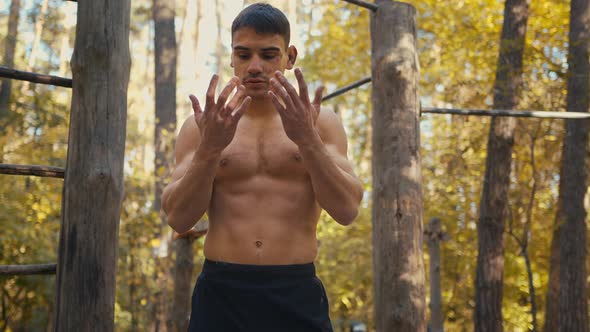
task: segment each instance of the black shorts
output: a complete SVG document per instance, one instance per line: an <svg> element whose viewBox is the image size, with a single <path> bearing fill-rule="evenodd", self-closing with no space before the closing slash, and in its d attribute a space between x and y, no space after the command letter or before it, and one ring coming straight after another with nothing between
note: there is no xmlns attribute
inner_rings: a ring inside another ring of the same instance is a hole
<svg viewBox="0 0 590 332"><path fill-rule="evenodd" d="M328 302L324 288L320 280L316 277L314 264L282 265L270 265L262 266L224 263L205 260L202 272L198 278L192 297L192 309L189 327L189 332L332 332Z"/></svg>

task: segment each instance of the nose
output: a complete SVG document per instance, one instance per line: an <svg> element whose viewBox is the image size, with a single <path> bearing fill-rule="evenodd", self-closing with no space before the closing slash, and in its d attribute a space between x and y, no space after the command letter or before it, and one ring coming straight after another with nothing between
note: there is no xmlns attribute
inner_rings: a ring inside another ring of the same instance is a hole
<svg viewBox="0 0 590 332"><path fill-rule="evenodd" d="M262 64L261 60L258 55L254 55L251 59L251 60L248 66L248 74L253 75L254 75L258 74L262 72Z"/></svg>

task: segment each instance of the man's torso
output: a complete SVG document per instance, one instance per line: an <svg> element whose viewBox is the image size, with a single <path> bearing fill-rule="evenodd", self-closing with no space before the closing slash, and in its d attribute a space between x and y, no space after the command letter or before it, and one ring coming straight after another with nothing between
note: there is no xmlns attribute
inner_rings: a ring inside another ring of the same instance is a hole
<svg viewBox="0 0 590 332"><path fill-rule="evenodd" d="M316 225L321 210L316 201L310 178L305 167L297 146L287 137L278 114L270 118L255 120L246 116L241 119L234 138L230 145L223 151L214 182L211 201L208 212L210 223L208 234L205 243L205 256L211 260L245 264L271 265L308 263L314 260L317 252Z"/></svg>

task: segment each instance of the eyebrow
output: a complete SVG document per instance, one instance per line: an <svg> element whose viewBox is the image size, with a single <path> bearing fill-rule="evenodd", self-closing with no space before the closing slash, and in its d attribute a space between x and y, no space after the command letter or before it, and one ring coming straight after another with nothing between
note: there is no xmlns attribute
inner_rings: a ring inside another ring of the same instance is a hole
<svg viewBox="0 0 590 332"><path fill-rule="evenodd" d="M281 49L277 47L271 46L272 47L267 47L259 49L263 52L266 52L271 51L280 52L281 50ZM234 50L239 51L250 51L253 49L243 46L239 46L239 45L234 47Z"/></svg>

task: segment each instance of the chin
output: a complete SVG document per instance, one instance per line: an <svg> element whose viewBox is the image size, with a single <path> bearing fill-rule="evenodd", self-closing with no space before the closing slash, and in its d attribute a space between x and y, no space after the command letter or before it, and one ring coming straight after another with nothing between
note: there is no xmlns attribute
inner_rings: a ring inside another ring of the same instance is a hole
<svg viewBox="0 0 590 332"><path fill-rule="evenodd" d="M267 96L268 90L247 90L246 92L247 96L249 96L254 99L260 99L267 98Z"/></svg>

